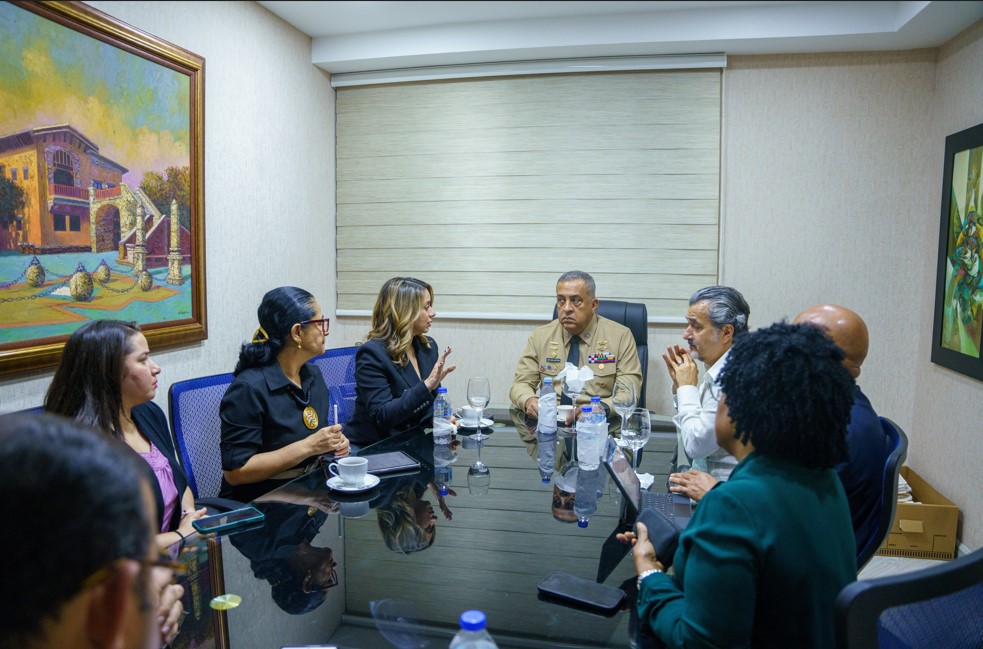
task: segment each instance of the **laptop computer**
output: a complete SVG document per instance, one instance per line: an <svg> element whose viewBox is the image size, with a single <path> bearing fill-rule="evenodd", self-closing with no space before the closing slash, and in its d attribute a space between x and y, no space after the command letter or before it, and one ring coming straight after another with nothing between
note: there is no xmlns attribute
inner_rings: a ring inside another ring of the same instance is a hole
<svg viewBox="0 0 983 649"><path fill-rule="evenodd" d="M613 438L609 438L603 463L625 498L634 520L641 511L648 509L658 509L671 518L683 529L688 524L694 510L689 498L680 494L643 491L636 474L624 453Z"/></svg>

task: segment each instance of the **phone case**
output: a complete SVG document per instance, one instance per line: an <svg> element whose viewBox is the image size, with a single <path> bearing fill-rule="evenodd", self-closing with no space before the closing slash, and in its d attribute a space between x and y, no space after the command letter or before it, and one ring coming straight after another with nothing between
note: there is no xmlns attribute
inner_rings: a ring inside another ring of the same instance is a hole
<svg viewBox="0 0 983 649"><path fill-rule="evenodd" d="M225 532L232 530L237 530L247 526L251 527L255 527L262 523L265 519L265 514L251 505L240 509L228 511L194 520L192 523L193 527L201 534L209 534ZM214 522L225 518L243 513L248 512L251 516L222 524L213 526Z"/></svg>
<svg viewBox="0 0 983 649"><path fill-rule="evenodd" d="M538 585L539 592L543 595L554 598L591 610L606 613L612 613L618 609L626 595L624 591L618 588L602 584L566 573L555 571L546 576Z"/></svg>
<svg viewBox="0 0 983 649"><path fill-rule="evenodd" d="M641 522L646 526L648 537L655 550L657 560L666 568L671 566L676 552L679 536L681 529L677 523L656 509L646 509L638 515L636 523Z"/></svg>

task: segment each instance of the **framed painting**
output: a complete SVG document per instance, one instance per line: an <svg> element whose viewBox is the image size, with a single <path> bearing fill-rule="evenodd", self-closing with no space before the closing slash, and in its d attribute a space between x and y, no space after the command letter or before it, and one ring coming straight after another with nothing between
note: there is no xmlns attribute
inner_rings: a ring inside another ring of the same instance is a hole
<svg viewBox="0 0 983 649"><path fill-rule="evenodd" d="M981 356L981 332L983 328L983 212L981 208L981 163L983 159L983 123L947 137L945 151L933 336L931 359L934 363L983 381L983 360Z"/></svg>
<svg viewBox="0 0 983 649"><path fill-rule="evenodd" d="M0 375L56 366L67 337L86 321L109 318L138 322L152 349L206 339L204 196L204 59L78 2L0 2L0 368Z"/></svg>

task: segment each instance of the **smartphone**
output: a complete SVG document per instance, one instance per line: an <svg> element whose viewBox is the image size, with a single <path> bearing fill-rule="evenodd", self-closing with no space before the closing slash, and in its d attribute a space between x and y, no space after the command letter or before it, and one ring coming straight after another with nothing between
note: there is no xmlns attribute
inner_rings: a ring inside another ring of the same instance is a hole
<svg viewBox="0 0 983 649"><path fill-rule="evenodd" d="M214 515L203 517L192 522L195 529L202 534L225 532L247 526L253 526L264 521L265 515L259 510L251 505L245 507Z"/></svg>

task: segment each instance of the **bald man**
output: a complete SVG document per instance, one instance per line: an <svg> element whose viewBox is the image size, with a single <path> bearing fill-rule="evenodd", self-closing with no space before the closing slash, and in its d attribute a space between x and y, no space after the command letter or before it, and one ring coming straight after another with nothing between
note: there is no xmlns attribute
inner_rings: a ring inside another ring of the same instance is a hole
<svg viewBox="0 0 983 649"><path fill-rule="evenodd" d="M835 466L848 498L858 551L864 547L877 530L884 465L888 452L888 441L879 420L868 399L854 383L854 402L847 430L848 458ZM858 314L842 306L829 304L808 307L794 318L794 324L811 324L823 328L845 355L843 364L855 381L861 373L861 367L867 356L869 344L868 329ZM670 474L670 491L684 494L697 501L718 482L707 473L693 470L685 473Z"/></svg>
<svg viewBox="0 0 983 649"><path fill-rule="evenodd" d="M863 548L876 531L879 518L884 466L888 452L888 441L877 415L859 385L854 386L854 402L847 430L848 459L835 466L848 498L858 550ZM868 329L861 317L849 309L835 304L822 304L807 308L793 319L795 324L813 324L822 328L845 354L843 364L856 382L861 372L861 367L867 356L869 345Z"/></svg>

